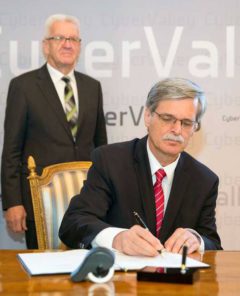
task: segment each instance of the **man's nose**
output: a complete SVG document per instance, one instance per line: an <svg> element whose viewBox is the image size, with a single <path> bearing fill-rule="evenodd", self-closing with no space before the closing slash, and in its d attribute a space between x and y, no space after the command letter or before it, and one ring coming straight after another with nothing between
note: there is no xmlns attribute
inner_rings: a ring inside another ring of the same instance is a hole
<svg viewBox="0 0 240 296"><path fill-rule="evenodd" d="M182 124L181 120L176 120L172 125L172 132L173 130L175 134L181 134L182 130Z"/></svg>
<svg viewBox="0 0 240 296"><path fill-rule="evenodd" d="M70 40L69 39L65 39L63 46L68 48L73 46L72 45L72 44Z"/></svg>

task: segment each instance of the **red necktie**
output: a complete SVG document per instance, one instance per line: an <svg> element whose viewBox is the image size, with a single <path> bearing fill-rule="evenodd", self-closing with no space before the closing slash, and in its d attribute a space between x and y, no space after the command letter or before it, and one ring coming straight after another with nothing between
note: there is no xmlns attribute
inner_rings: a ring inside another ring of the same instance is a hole
<svg viewBox="0 0 240 296"><path fill-rule="evenodd" d="M156 181L154 185L155 204L156 206L156 229L157 237L159 236L159 232L162 224L164 213L164 195L162 185L162 181L163 179L166 175L165 171L162 169L160 169L155 173L156 177Z"/></svg>

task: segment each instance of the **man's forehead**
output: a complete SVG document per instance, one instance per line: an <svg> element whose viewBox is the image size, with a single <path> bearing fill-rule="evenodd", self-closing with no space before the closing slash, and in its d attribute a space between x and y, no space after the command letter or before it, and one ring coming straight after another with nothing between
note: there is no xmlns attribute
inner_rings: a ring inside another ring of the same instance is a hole
<svg viewBox="0 0 240 296"><path fill-rule="evenodd" d="M164 105L163 104L167 105L167 104L171 105L172 104L182 104L180 103L185 104L187 102L193 103L198 102L198 99L196 98L184 97L178 98L180 97L176 98L169 98L165 97L167 98L162 99L158 102L158 106L160 104Z"/></svg>
<svg viewBox="0 0 240 296"><path fill-rule="evenodd" d="M79 29L77 25L71 21L66 20L60 21L58 20L53 23L52 24L50 28L50 31L66 31L70 29L77 32L78 33L79 33Z"/></svg>
<svg viewBox="0 0 240 296"><path fill-rule="evenodd" d="M198 99L189 98L185 98L183 99L168 99L159 101L157 106L156 109L157 110L163 110L169 111L167 110L173 111L181 109L190 109L188 108L195 110L193 109L197 109L198 105Z"/></svg>

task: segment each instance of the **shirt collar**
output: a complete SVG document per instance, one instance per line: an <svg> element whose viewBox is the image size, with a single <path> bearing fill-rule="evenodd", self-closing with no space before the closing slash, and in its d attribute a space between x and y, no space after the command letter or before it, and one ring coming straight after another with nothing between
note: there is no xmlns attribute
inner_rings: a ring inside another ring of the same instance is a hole
<svg viewBox="0 0 240 296"><path fill-rule="evenodd" d="M70 81L74 81L74 70L71 70L67 75L63 75L63 73L62 73L55 68L53 67L48 63L47 64L47 68L52 79L54 83L59 81L61 80L63 76L65 76L69 77Z"/></svg>
<svg viewBox="0 0 240 296"><path fill-rule="evenodd" d="M153 154L151 150L150 151L149 142L147 139L147 150L150 166L152 177L156 175L155 174L159 169L163 168L166 174L167 178L169 182L172 182L174 176L174 172L179 160L180 156L180 153L177 159L172 163L164 167L162 166Z"/></svg>

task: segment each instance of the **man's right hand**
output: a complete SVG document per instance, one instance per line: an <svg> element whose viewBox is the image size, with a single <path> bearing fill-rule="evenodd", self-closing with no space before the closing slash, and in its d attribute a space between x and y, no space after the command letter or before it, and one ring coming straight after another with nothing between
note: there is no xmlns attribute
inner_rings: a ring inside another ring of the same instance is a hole
<svg viewBox="0 0 240 296"><path fill-rule="evenodd" d="M113 241L113 248L114 248L128 255L137 255L152 256L156 256L159 254L158 251L164 248L163 246L158 239L154 236L153 236L151 232L145 229L138 225L134 225L134 226L127 230L123 231L116 235Z"/></svg>
<svg viewBox="0 0 240 296"><path fill-rule="evenodd" d="M8 208L5 214L5 218L7 223L7 225L11 231L18 233L19 233L23 232L27 230L26 223L26 212L23 206L21 205L17 206L16 206Z"/></svg>

